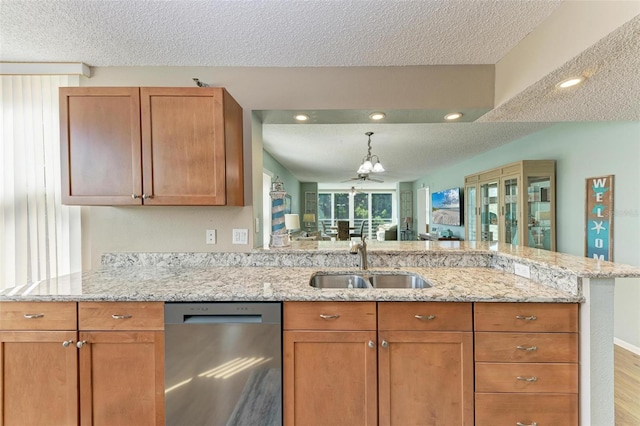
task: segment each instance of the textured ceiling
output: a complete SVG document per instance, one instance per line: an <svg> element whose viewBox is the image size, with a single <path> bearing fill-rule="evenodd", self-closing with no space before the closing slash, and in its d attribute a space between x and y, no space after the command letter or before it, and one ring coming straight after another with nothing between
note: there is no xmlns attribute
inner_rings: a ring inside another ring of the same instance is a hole
<svg viewBox="0 0 640 426"><path fill-rule="evenodd" d="M1 0L0 9L0 60L24 62L83 62L91 66L138 66L143 65L174 66L238 66L267 67L427 65L438 64L494 64L555 10L560 0L517 1L495 0L471 1L467 0L407 1L356 0L180 0L158 1L126 0L95 1L77 0Z"/></svg>
<svg viewBox="0 0 640 426"><path fill-rule="evenodd" d="M275 67L385 66L463 64L495 64L556 10L561 0L426 0L422 1L366 0L109 0L0 0L0 61L31 62L83 62L92 66L146 66ZM465 111L465 119L476 123L424 124L440 120L444 110L406 111L396 119L392 110L387 123L368 124L367 111L309 111L313 122L303 125L287 124L292 112L263 111L265 148L302 181L339 182L355 176L355 171L366 150L366 131L373 131L372 152L378 155L388 171L382 175L385 182L412 181L434 170L494 148L549 126L549 122L640 120L640 15L492 110ZM578 73L589 77L585 83L562 93L554 86L559 80Z"/></svg>

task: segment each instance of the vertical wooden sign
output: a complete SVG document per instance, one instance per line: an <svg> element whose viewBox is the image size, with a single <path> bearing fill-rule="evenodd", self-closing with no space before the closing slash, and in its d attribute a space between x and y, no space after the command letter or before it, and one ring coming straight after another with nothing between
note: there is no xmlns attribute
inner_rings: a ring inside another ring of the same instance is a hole
<svg viewBox="0 0 640 426"><path fill-rule="evenodd" d="M608 175L606 176L586 178L586 203L585 256L593 259L611 261L613 260L613 227L614 175Z"/></svg>

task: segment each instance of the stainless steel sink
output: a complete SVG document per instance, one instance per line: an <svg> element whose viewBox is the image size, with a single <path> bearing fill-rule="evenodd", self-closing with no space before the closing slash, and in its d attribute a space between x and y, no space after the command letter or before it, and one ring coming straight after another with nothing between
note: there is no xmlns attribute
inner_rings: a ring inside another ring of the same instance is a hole
<svg viewBox="0 0 640 426"><path fill-rule="evenodd" d="M352 273L321 273L313 274L310 281L310 286L322 289L335 289L358 288L362 289L371 288L396 288L419 289L432 287L432 284L416 274L412 273L368 273L360 275Z"/></svg>
<svg viewBox="0 0 640 426"><path fill-rule="evenodd" d="M336 289L340 288L344 289L349 288L371 288L370 282L362 276L351 274L332 274L316 273L311 277L310 284L313 287L324 289Z"/></svg>
<svg viewBox="0 0 640 426"><path fill-rule="evenodd" d="M416 289L433 287L430 283L416 274L410 273L412 274L377 274L369 276L374 288L412 288Z"/></svg>

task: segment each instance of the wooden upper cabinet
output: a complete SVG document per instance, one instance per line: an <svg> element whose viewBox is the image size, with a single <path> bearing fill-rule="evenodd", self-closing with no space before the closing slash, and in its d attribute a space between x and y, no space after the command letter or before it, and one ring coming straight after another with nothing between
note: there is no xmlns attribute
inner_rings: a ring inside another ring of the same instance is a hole
<svg viewBox="0 0 640 426"><path fill-rule="evenodd" d="M242 130L242 109L224 88L65 88L61 89L61 104L63 177L68 189L62 201L67 204L110 205L142 204L147 205L244 205Z"/></svg>
<svg viewBox="0 0 640 426"><path fill-rule="evenodd" d="M133 199L131 194L141 194L142 187L140 129L140 100L138 88L122 87L101 88L63 87L60 91L61 168L62 178L62 202L66 204L87 205L132 205L141 204L141 199Z"/></svg>

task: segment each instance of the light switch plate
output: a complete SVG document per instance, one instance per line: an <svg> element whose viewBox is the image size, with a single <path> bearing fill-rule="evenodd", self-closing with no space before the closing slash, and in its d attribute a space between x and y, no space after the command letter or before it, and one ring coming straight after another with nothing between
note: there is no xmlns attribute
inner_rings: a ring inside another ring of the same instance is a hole
<svg viewBox="0 0 640 426"><path fill-rule="evenodd" d="M526 278L530 278L530 267L519 263L514 262L514 273L519 276Z"/></svg>
<svg viewBox="0 0 640 426"><path fill-rule="evenodd" d="M248 244L248 229L233 229L232 244Z"/></svg>

